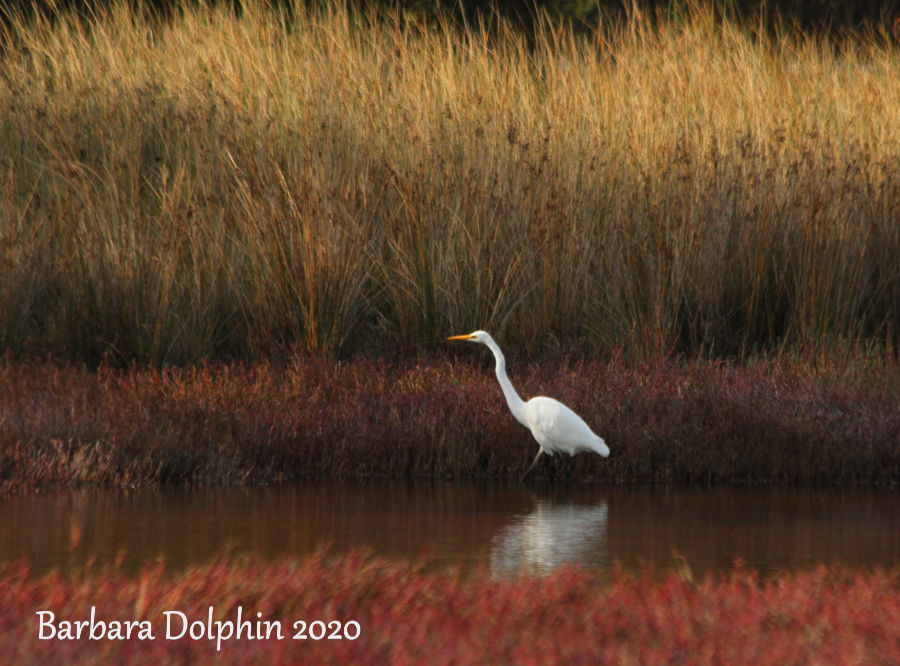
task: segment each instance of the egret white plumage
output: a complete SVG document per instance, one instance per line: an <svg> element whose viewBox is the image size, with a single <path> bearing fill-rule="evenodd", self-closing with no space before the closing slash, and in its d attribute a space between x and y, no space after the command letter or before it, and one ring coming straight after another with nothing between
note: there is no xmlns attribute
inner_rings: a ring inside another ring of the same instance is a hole
<svg viewBox="0 0 900 666"><path fill-rule="evenodd" d="M469 341L484 344L493 352L496 360L495 372L508 405L514 417L531 431L540 447L537 455L521 479L523 481L533 469L543 453L553 456L557 453L567 453L572 456L581 451L595 452L602 456L607 457L610 451L603 439L596 435L584 421L570 409L556 400L548 397L539 396L523 402L508 379L505 358L498 345L487 332L479 330L467 335L451 336L448 340ZM561 458L566 467L568 472L568 463L565 458Z"/></svg>

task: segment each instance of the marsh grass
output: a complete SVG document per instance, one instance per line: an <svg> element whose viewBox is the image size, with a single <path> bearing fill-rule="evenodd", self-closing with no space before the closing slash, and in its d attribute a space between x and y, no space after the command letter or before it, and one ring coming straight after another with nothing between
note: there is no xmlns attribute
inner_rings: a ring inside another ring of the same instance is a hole
<svg viewBox="0 0 900 666"><path fill-rule="evenodd" d="M577 36L544 23L533 46L502 23L495 31L425 24L401 15L357 16L337 7L315 13L297 7L291 20L251 2L239 19L224 9L193 6L166 23L149 22L119 4L89 20L15 21L3 37L0 80L0 347L72 358L133 360L159 365L305 349L335 354L385 344L430 344L449 333L487 327L507 341L556 340L565 345L652 358L677 351L709 357L854 343L894 349L900 334L900 135L900 49L876 35L842 45L794 34L773 37L714 20L702 9L631 32Z"/></svg>
<svg viewBox="0 0 900 666"><path fill-rule="evenodd" d="M90 370L69 365L5 362L0 372L0 494L44 488L272 483L315 477L518 480L538 449L532 435L510 415L492 372L479 364L434 356L429 362L394 365L359 360L344 365L310 357L288 367L227 365L165 370ZM738 368L704 362L631 365L563 358L553 369L514 358L510 373L522 396L550 395L573 407L607 442L613 454L608 458L582 453L571 460L572 481L736 482L796 484L896 484L900 479L900 385L897 366L879 370L840 358L818 366L781 359ZM549 457L535 469L535 479L564 479L563 465Z"/></svg>

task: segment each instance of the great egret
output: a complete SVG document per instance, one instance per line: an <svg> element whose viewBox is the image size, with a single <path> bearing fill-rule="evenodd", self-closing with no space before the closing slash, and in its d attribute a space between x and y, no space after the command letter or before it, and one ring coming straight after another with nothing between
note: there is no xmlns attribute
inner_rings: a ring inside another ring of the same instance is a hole
<svg viewBox="0 0 900 666"><path fill-rule="evenodd" d="M603 439L596 435L584 421L570 409L555 399L541 396L532 398L526 402L521 399L509 381L506 371L505 357L497 344L487 332L479 330L467 335L452 336L447 340L462 340L485 344L493 353L496 360L496 374L507 403L514 417L522 424L531 430L540 447L536 457L521 479L523 481L533 469L543 453L552 456L556 453L567 453L572 456L581 451L593 451L607 458L610 452ZM568 463L566 459L562 459L568 473Z"/></svg>

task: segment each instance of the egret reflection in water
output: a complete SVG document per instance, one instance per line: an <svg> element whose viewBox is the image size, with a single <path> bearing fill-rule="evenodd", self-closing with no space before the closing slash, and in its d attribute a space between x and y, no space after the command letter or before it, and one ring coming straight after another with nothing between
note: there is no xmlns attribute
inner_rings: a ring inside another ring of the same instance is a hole
<svg viewBox="0 0 900 666"><path fill-rule="evenodd" d="M96 567L119 566L134 575L148 562L163 558L169 571L208 563L225 549L266 559L286 557L306 558L328 544L332 555L363 549L378 557L398 561L419 561L425 553L434 570L457 565L470 568L485 566L500 576L526 571L542 574L569 563L609 573L615 564L629 571L668 571L686 561L696 576L733 570L736 558L766 576L787 570L807 570L820 564L900 569L900 490L885 488L688 487L586 484L529 486L456 482L405 484L387 480L317 481L292 486L145 490L88 490L15 494L0 498L0 564L26 557L35 576L57 569L66 576L92 562Z"/></svg>
<svg viewBox="0 0 900 666"><path fill-rule="evenodd" d="M567 564L600 567L606 558L606 545L608 521L608 506L605 500L589 506L540 500L530 513L516 517L513 523L502 529L493 539L490 559L492 573L496 576L507 577L522 573L545 575Z"/></svg>

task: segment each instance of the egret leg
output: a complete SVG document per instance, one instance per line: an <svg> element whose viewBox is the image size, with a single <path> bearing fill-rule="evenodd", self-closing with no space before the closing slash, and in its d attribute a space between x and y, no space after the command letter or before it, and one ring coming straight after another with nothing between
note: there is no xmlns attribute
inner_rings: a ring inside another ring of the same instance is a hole
<svg viewBox="0 0 900 666"><path fill-rule="evenodd" d="M541 456L544 452L542 448L541 448L531 464L519 482L523 482L528 475L533 469Z"/></svg>
<svg viewBox="0 0 900 666"><path fill-rule="evenodd" d="M570 479L570 466L566 454L560 452L559 456L563 464L564 468L564 474L565 480L567 483Z"/></svg>

